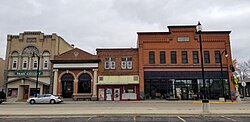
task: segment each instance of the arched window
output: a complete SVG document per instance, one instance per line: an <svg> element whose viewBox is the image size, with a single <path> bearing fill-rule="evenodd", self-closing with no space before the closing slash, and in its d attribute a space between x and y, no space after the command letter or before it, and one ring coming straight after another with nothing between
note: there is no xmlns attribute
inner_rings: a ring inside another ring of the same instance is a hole
<svg viewBox="0 0 250 122"><path fill-rule="evenodd" d="M49 67L50 54L49 51L44 51L43 54L43 69L48 69Z"/></svg>
<svg viewBox="0 0 250 122"><path fill-rule="evenodd" d="M12 70L16 70L19 62L18 63L18 59L19 53L17 51L13 51L11 54L11 56L12 60L11 58L12 62L11 66Z"/></svg>
<svg viewBox="0 0 250 122"><path fill-rule="evenodd" d="M78 93L91 93L91 78L89 74L85 73L81 75L80 76L78 79Z"/></svg>

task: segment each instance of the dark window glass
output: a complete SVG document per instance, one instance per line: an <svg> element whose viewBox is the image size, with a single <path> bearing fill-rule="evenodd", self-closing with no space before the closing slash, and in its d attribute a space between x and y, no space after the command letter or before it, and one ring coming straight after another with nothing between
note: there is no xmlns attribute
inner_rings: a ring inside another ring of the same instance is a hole
<svg viewBox="0 0 250 122"><path fill-rule="evenodd" d="M182 51L182 62L183 64L187 64L188 62L188 60L187 51Z"/></svg>
<svg viewBox="0 0 250 122"><path fill-rule="evenodd" d="M78 93L91 93L91 78L88 74L84 73L86 74L83 74L79 77L78 82Z"/></svg>
<svg viewBox="0 0 250 122"><path fill-rule="evenodd" d="M166 64L166 56L165 51L161 51L160 54L160 64Z"/></svg>
<svg viewBox="0 0 250 122"><path fill-rule="evenodd" d="M193 64L198 64L199 62L198 51L193 51Z"/></svg>
<svg viewBox="0 0 250 122"><path fill-rule="evenodd" d="M155 64L155 53L152 51L150 51L149 54L149 64Z"/></svg>
<svg viewBox="0 0 250 122"><path fill-rule="evenodd" d="M176 51L171 51L171 64L177 64L176 55Z"/></svg>
<svg viewBox="0 0 250 122"><path fill-rule="evenodd" d="M215 63L220 63L220 51L215 51Z"/></svg>
<svg viewBox="0 0 250 122"><path fill-rule="evenodd" d="M210 64L210 58L209 51L204 51L204 56L205 64Z"/></svg>

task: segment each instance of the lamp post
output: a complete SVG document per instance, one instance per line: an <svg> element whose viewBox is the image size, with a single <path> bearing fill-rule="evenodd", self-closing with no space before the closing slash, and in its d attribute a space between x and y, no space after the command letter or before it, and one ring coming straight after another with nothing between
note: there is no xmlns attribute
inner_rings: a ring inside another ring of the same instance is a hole
<svg viewBox="0 0 250 122"><path fill-rule="evenodd" d="M202 27L199 21L197 25L197 29L199 36L200 45L200 49L201 65L202 75L203 85L203 89L204 93L203 94L204 96L202 100L203 106L203 112L205 113L209 113L209 108L210 108L209 104L209 100L207 98L206 90L206 86L204 74L204 69L203 58L202 43L202 36L201 38L202 32Z"/></svg>
<svg viewBox="0 0 250 122"><path fill-rule="evenodd" d="M225 54L225 56L228 57L227 50L223 50L220 54L220 61L221 75L222 89L222 94L225 102L226 100L225 95L225 91L223 77L223 73L222 60L222 56L224 52Z"/></svg>
<svg viewBox="0 0 250 122"><path fill-rule="evenodd" d="M36 90L35 94L36 92L35 96L37 96L38 92L38 84L39 70L40 60L40 56L36 53L33 52L32 57L38 57L37 65L36 78Z"/></svg>

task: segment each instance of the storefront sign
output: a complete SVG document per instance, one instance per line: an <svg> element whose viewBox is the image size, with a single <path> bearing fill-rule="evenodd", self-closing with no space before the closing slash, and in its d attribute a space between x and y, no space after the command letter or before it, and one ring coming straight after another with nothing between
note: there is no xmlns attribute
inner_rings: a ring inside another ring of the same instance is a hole
<svg viewBox="0 0 250 122"><path fill-rule="evenodd" d="M20 76L37 76L37 71L17 71L16 70L15 75ZM39 76L43 74L42 70L41 72L40 70L38 74Z"/></svg>

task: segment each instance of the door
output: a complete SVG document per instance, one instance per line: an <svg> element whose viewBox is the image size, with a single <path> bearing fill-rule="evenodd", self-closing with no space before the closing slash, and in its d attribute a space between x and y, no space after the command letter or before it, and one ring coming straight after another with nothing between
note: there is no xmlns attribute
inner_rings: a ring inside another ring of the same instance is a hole
<svg viewBox="0 0 250 122"><path fill-rule="evenodd" d="M181 91L182 95L182 99L185 100L189 99L188 98L188 88L186 87L182 87Z"/></svg>
<svg viewBox="0 0 250 122"><path fill-rule="evenodd" d="M107 101L111 101L112 99L112 89L111 88L107 88L106 91L106 99Z"/></svg>
<svg viewBox="0 0 250 122"><path fill-rule="evenodd" d="M98 95L98 97L99 101L103 101L104 99L104 88L99 88Z"/></svg>
<svg viewBox="0 0 250 122"><path fill-rule="evenodd" d="M120 88L115 88L114 91L114 99L115 101L119 101L120 99Z"/></svg>
<svg viewBox="0 0 250 122"><path fill-rule="evenodd" d="M28 85L24 85L23 88L23 99L28 99L29 87Z"/></svg>
<svg viewBox="0 0 250 122"><path fill-rule="evenodd" d="M62 94L64 98L71 98L73 93L73 82L69 81L65 81L61 83L64 83L62 85L63 89L62 90Z"/></svg>

